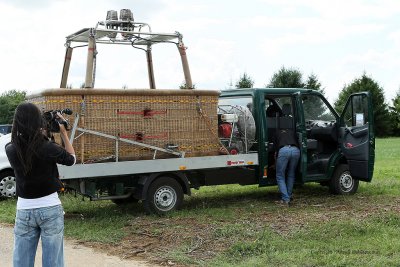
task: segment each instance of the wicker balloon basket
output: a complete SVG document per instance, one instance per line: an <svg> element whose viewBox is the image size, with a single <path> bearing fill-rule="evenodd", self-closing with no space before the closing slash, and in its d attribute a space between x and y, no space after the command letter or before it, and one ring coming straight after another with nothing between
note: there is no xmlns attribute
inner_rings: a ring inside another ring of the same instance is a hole
<svg viewBox="0 0 400 267"><path fill-rule="evenodd" d="M207 90L167 90L135 89L127 90L87 89L50 89L28 97L28 101L34 103L43 111L63 109L67 108L72 109L74 113L68 117L71 127L76 123L76 130L70 133L74 135L73 145L79 162L84 163L118 160L133 160L178 157L170 151L182 153L186 157L218 155L221 146L217 134L217 108L219 92ZM60 138L56 135L56 141L60 142ZM128 143L122 140L129 140L134 142Z"/></svg>

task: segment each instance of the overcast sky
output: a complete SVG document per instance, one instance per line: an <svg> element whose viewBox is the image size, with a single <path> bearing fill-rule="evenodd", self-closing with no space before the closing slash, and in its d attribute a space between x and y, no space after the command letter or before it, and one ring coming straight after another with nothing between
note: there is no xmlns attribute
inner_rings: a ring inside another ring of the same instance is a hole
<svg viewBox="0 0 400 267"><path fill-rule="evenodd" d="M226 89L235 83L244 71L254 79L256 87L263 87L269 82L272 75L283 66L300 70L305 77L313 73L317 75L330 101L335 100L341 89L365 72L384 88L387 101L393 98L400 85L400 0L339 0L335 1L313 0L250 0L246 1L210 0L197 1L193 0L85 0L0 0L0 22L2 26L0 46L1 59L0 93L10 89L19 89L34 93L46 88L59 88L65 50L65 36L87 27L94 27L98 21L105 19L107 9L131 8L136 21L150 23L154 32L182 32L186 47L193 81L199 89ZM98 61L95 87L102 88L148 88L148 83L144 52L128 47L102 45L98 47ZM175 45L156 45L152 48L157 88L177 88L183 81L179 55ZM84 80L87 49L81 48L74 51L68 84L78 87Z"/></svg>

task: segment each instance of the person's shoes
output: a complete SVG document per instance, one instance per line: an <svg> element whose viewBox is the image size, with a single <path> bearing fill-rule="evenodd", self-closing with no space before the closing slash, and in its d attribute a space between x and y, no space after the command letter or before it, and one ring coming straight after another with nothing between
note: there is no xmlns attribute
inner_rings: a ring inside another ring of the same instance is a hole
<svg viewBox="0 0 400 267"><path fill-rule="evenodd" d="M282 200L278 200L280 201L275 201L276 204L280 206L289 207L289 202Z"/></svg>

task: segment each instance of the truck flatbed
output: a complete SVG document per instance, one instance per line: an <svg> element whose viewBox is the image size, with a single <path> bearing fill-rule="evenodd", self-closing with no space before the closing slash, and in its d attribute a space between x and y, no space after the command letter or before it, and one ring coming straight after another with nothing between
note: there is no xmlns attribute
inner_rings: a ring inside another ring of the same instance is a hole
<svg viewBox="0 0 400 267"><path fill-rule="evenodd" d="M220 168L231 168L241 166L253 166L258 165L258 153L251 153L249 154L225 155L181 158L157 159L115 162L84 164L78 164L71 167L59 165L60 178L64 180L82 178L96 178L127 175L142 174L160 172L167 172L191 170L211 169Z"/></svg>

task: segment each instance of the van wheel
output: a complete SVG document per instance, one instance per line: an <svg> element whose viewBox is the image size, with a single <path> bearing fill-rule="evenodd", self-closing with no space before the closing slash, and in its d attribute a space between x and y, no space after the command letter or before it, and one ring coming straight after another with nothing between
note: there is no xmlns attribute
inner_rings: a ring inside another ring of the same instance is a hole
<svg viewBox="0 0 400 267"><path fill-rule="evenodd" d="M7 171L0 173L0 197L15 197L16 195L16 181L14 173L11 171Z"/></svg>
<svg viewBox="0 0 400 267"><path fill-rule="evenodd" d="M171 211L179 209L182 203L183 199L183 191L181 186L175 179L168 177L160 177L151 183L146 194L146 198L144 201L144 207L147 213L154 213L160 215L164 215Z"/></svg>
<svg viewBox="0 0 400 267"><path fill-rule="evenodd" d="M340 195L346 195L353 194L357 191L359 184L359 180L354 179L351 175L349 170L349 166L346 164L341 164L336 167L336 168L332 178L331 179L329 185L330 192L333 194Z"/></svg>

